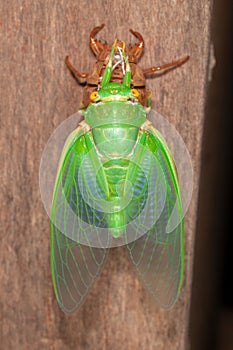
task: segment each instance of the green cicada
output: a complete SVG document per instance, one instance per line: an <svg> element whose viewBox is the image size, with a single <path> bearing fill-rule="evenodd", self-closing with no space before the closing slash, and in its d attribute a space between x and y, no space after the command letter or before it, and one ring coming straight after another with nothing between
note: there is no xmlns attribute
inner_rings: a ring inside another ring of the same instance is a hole
<svg viewBox="0 0 233 350"><path fill-rule="evenodd" d="M110 52L108 62L104 69L99 87L90 93L90 103L82 109L84 119L67 139L61 156L54 188L50 218L52 278L57 299L62 309L68 313L73 312L82 304L103 267L109 248L120 245L124 245L141 281L162 307L171 307L177 298L181 287L184 266L183 213L177 176L173 161L167 146L161 135L146 118L150 105L150 96L147 97L146 106L139 102L140 92L132 84L132 72L124 47L118 48L115 40ZM113 61L117 50L119 54L120 65L123 71L121 82L111 81L113 70Z"/></svg>

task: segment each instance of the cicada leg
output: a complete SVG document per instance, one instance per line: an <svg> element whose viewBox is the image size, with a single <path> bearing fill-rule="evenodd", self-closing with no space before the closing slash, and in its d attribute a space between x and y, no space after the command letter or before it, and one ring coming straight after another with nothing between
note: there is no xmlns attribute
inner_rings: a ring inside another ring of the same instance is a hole
<svg viewBox="0 0 233 350"><path fill-rule="evenodd" d="M96 27L91 31L90 36L90 46L96 56L97 56L103 51L107 49L107 45L106 45L102 43L98 40L95 37L95 36L104 26L104 24L101 25Z"/></svg>
<svg viewBox="0 0 233 350"><path fill-rule="evenodd" d="M65 61L66 65L70 71L74 74L75 77L80 78L87 78L87 77L89 73L81 73L74 67L73 66L70 62L69 60L69 56L66 56Z"/></svg>
<svg viewBox="0 0 233 350"><path fill-rule="evenodd" d="M130 49L128 54L131 59L133 58L135 62L136 61L140 58L144 49L144 41L142 35L138 32L137 32L132 29L130 29L130 32L140 41L132 47Z"/></svg>
<svg viewBox="0 0 233 350"><path fill-rule="evenodd" d="M166 69L174 67L180 65L184 63L188 60L190 56L186 56L178 60L165 64L158 66L156 66L148 68L143 69L143 73L145 74L152 73Z"/></svg>

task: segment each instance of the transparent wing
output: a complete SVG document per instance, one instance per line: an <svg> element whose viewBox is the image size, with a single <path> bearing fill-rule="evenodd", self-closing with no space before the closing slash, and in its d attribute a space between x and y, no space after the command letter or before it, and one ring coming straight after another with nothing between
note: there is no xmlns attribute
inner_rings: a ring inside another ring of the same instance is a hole
<svg viewBox="0 0 233 350"><path fill-rule="evenodd" d="M60 306L64 312L69 313L73 312L83 304L93 284L100 273L106 257L107 249L95 248L78 244L67 237L54 227L51 229L51 261L53 282L56 296Z"/></svg>
<svg viewBox="0 0 233 350"><path fill-rule="evenodd" d="M64 148L59 166L54 192L51 210L50 223L51 255L51 263L53 283L57 299L64 312L70 313L76 310L84 301L93 284L100 273L109 249L101 247L98 227L102 225L104 220L100 212L89 206L84 199L82 195L83 191L80 187L78 175L80 171L83 157L86 151L84 138L82 134L82 130L78 127L69 137ZM93 247L88 243L90 237L95 237L99 244L98 248ZM92 192L91 183L86 183L86 192ZM80 238L85 237L86 244L80 244ZM86 177L83 173L83 177L91 180L92 176Z"/></svg>
<svg viewBox="0 0 233 350"><path fill-rule="evenodd" d="M159 171L153 171L150 176L154 183L154 188L162 188L166 187L166 191L163 191L162 196L165 196L163 203L163 208L160 212L159 217L154 220L154 224L147 231L143 236L133 242L126 244L129 257L133 264L137 272L140 279L146 288L155 298L160 305L167 308L171 307L177 298L181 287L183 271L183 215L177 179L172 160L166 145L161 136L155 129L151 128L150 131L147 146L153 154L156 160L155 164ZM153 214L155 217L160 201L160 191L154 190L154 196L150 198L149 213L152 218L151 222L153 222ZM145 216L142 212L139 216L141 224L138 222L137 229L145 227Z"/></svg>

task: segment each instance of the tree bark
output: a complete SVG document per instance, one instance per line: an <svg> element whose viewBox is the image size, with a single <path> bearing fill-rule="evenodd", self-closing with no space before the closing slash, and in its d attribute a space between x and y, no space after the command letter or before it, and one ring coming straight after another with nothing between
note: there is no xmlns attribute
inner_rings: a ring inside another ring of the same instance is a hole
<svg viewBox="0 0 233 350"><path fill-rule="evenodd" d="M0 289L1 349L44 349L68 350L73 349L109 349L113 350L144 349L187 349L189 344L189 314L191 294L193 258L200 162L205 100L209 63L211 1L148 1L144 3L139 1L72 1L13 0L1 3L1 34L2 38L1 67L1 98L2 104L0 148L1 152L1 204ZM99 36L111 43L117 34L120 39L128 41L130 37L128 33L130 27L144 35L146 49L139 63L142 68L169 62L189 54L191 58L188 63L161 76L155 74L148 81L148 86L153 90L154 102L153 107L170 121L182 136L191 155L194 171L194 187L192 199L185 221L185 276L180 296L174 308L169 311L160 309L141 286L122 248L115 248L111 250L102 273L85 303L77 313L67 316L59 309L52 287L49 258L49 223L41 201L38 180L40 158L44 147L53 130L67 117L77 111L82 95L82 88L71 76L64 63L65 55L71 56L73 64L82 71L88 71L95 60L89 46L89 34L92 28L102 23L107 24Z"/></svg>

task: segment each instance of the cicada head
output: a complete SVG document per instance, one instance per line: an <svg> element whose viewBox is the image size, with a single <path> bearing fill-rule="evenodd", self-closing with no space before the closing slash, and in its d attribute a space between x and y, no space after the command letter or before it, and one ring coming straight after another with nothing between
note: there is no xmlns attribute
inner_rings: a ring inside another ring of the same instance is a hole
<svg viewBox="0 0 233 350"><path fill-rule="evenodd" d="M103 102L110 101L126 101L131 100L129 101L137 102L137 98L139 95L138 91L135 89L131 89L127 86L119 83L113 82L111 82L101 88L97 91L92 92L90 96L90 98L93 103L97 103L101 101Z"/></svg>

